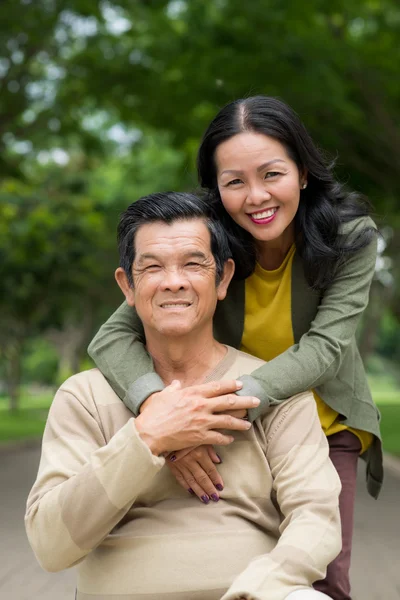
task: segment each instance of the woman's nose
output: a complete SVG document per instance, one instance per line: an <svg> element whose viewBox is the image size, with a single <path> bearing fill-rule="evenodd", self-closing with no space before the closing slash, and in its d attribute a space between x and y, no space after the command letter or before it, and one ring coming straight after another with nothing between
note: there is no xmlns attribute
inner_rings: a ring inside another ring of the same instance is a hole
<svg viewBox="0 0 400 600"><path fill-rule="evenodd" d="M248 196L248 203L254 205L259 206L271 199L271 195L264 185L257 185L250 188Z"/></svg>

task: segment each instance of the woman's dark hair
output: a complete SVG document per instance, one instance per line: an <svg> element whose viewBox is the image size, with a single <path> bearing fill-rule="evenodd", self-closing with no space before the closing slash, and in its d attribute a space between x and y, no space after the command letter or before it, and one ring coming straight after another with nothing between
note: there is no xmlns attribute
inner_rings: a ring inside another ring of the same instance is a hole
<svg viewBox="0 0 400 600"><path fill-rule="evenodd" d="M136 234L140 227L146 224L157 222L169 224L182 220L202 219L210 234L211 251L216 265L216 285L221 281L226 261L233 256L229 242L229 234L225 230L222 223L216 218L208 202L194 194L170 191L151 194L143 197L134 202L121 214L117 232L120 261L120 265L126 273L129 283L133 287L132 267L135 257L135 240Z"/></svg>
<svg viewBox="0 0 400 600"><path fill-rule="evenodd" d="M310 286L318 290L324 290L333 280L337 267L347 256L368 245L376 233L374 227L366 227L351 237L342 234L341 224L369 214L369 204L357 193L348 191L333 176L333 166L316 146L296 113L282 101L276 98L264 96L255 96L234 101L223 108L208 126L199 148L197 165L200 184L207 193L209 201L218 217L230 233L233 240L239 238L247 251L234 244L232 248L235 263L242 265L236 276L249 276L254 268L256 255L254 241L251 235L234 222L223 206L217 184L217 172L215 160L215 151L220 144L241 132L254 132L272 137L284 146L289 156L296 164L300 173L307 171L307 188L301 190L299 207L294 220L296 248L303 260L306 279Z"/></svg>

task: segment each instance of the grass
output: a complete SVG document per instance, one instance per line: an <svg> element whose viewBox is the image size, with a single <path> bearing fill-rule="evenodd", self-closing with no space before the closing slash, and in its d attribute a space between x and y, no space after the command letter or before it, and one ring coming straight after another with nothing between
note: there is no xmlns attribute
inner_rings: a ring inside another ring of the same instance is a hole
<svg viewBox="0 0 400 600"><path fill-rule="evenodd" d="M0 397L0 444L12 441L35 439L42 437L48 411L52 398L52 394L29 395L25 390L21 397L19 410L14 415L8 411L8 401L6 397Z"/></svg>
<svg viewBox="0 0 400 600"><path fill-rule="evenodd" d="M370 375L368 378L374 400L378 406L382 416L381 427L384 451L394 455L400 456L400 387L392 378L381 375Z"/></svg>
<svg viewBox="0 0 400 600"><path fill-rule="evenodd" d="M7 399L0 396L0 444L12 441L35 439L42 437L48 410L52 399L52 393L29 394L24 388L21 398L19 411L15 414L9 413ZM386 452L400 456L400 387L392 378L381 375L370 375L369 381L375 402L378 406L382 416L381 426L384 448Z"/></svg>

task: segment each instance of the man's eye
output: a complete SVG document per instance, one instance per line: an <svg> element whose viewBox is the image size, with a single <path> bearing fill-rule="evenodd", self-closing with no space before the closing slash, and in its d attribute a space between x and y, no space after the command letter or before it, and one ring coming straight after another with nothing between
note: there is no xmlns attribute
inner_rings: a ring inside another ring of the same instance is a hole
<svg viewBox="0 0 400 600"><path fill-rule="evenodd" d="M160 268L160 266L155 264L153 265L147 265L149 266L145 267L145 271L151 270L155 270Z"/></svg>
<svg viewBox="0 0 400 600"><path fill-rule="evenodd" d="M200 266L200 264L192 261L192 262L185 263L187 264L184 266L194 267L192 266L196 267Z"/></svg>

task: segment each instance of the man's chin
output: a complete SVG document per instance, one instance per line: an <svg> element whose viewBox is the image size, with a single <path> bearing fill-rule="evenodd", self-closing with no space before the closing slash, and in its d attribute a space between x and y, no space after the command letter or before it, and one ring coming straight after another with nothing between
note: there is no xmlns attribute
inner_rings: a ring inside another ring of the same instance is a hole
<svg viewBox="0 0 400 600"><path fill-rule="evenodd" d="M157 328L157 332L161 335L165 336L167 338L176 338L181 337L187 335L191 333L193 329L193 325L181 325L173 324L167 325L169 324L164 324L159 328Z"/></svg>

